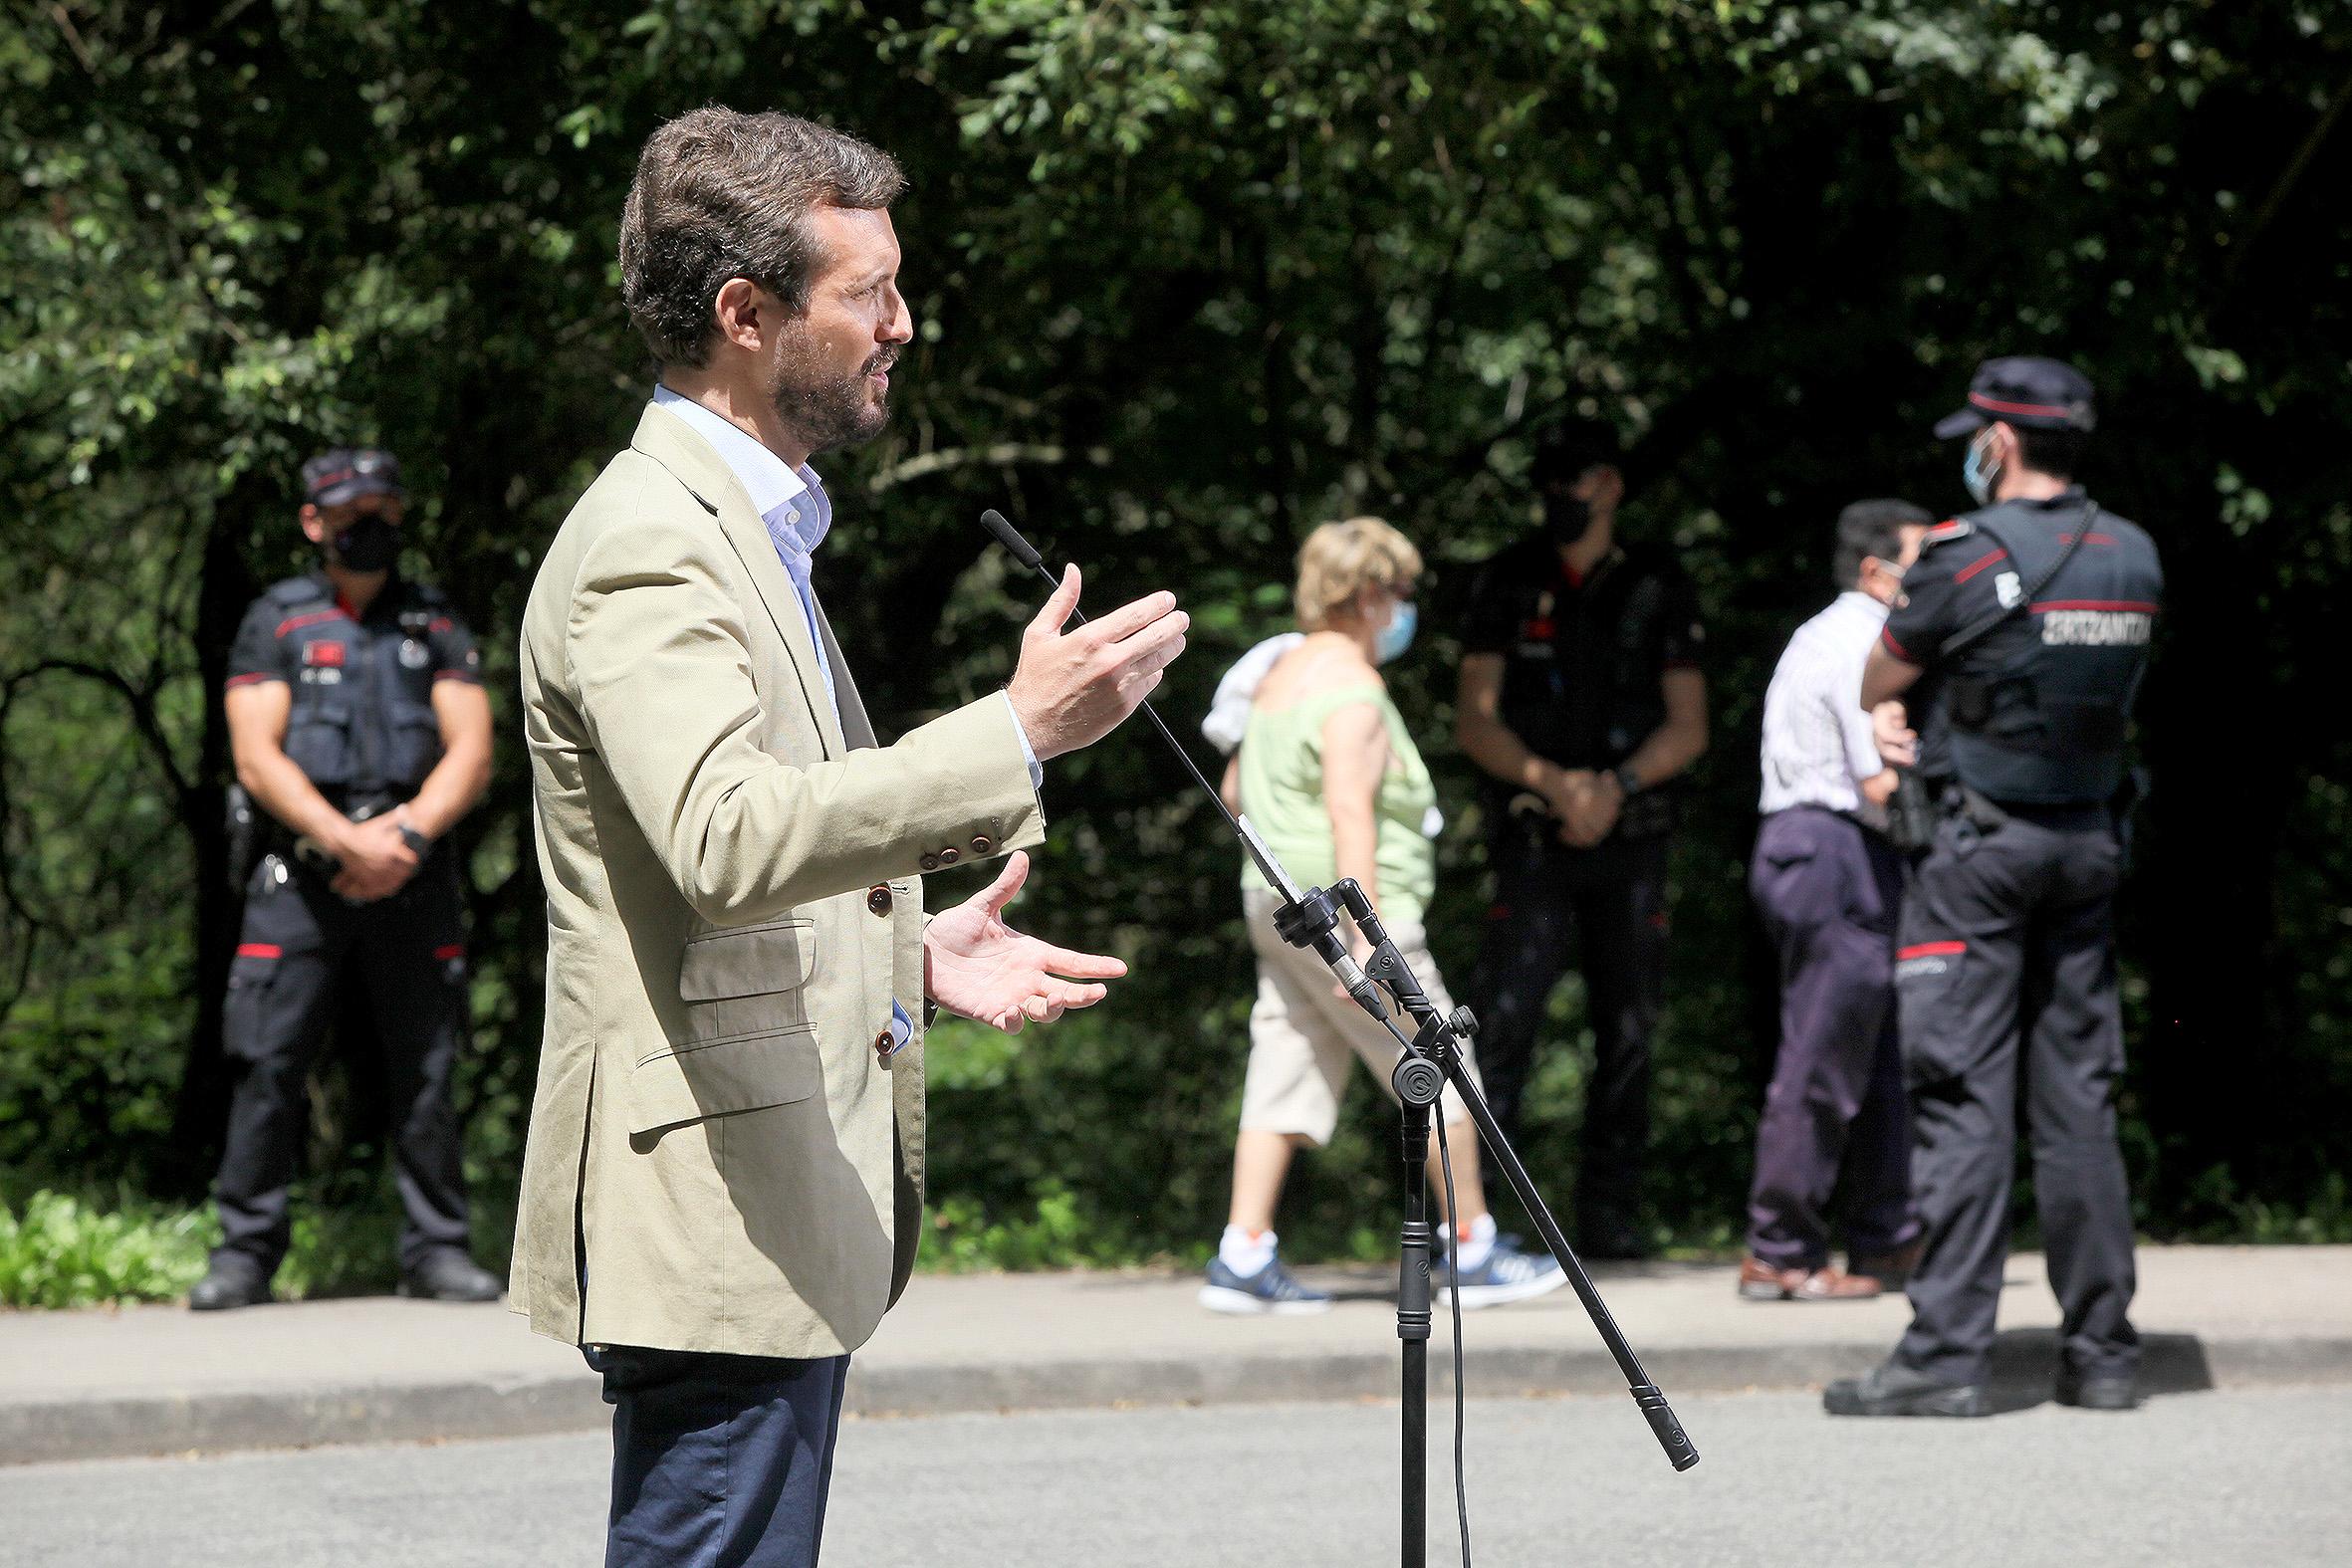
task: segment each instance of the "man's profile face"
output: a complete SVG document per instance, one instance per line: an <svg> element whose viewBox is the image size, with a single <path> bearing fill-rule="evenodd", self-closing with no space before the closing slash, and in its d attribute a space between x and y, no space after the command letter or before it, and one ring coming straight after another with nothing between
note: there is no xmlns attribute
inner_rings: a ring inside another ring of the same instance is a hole
<svg viewBox="0 0 2352 1568"><path fill-rule="evenodd" d="M817 207L810 219L823 246L825 261L811 288L807 308L778 334L770 391L779 416L806 439L813 453L862 442L878 434L886 422L890 372L902 344L912 337L911 316L897 286L900 252L888 211Z"/></svg>
<svg viewBox="0 0 2352 1568"><path fill-rule="evenodd" d="M307 504L301 510L301 525L306 536L313 544L324 544L329 540L340 536L362 516L379 515L396 528L402 524L404 512L404 499L396 496L378 493L360 496L351 501L325 507Z"/></svg>

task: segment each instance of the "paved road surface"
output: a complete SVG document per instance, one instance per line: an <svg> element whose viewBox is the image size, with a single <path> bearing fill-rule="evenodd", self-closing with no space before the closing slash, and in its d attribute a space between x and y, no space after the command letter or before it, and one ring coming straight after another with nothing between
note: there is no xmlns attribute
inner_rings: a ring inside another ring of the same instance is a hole
<svg viewBox="0 0 2352 1568"><path fill-rule="evenodd" d="M1706 1460L1685 1476L1669 1470L1627 1401L1589 1398L1473 1403L1469 1470L1479 1564L1788 1565L1792 1568L2112 1565L2273 1568L2346 1562L2352 1536L2352 1389L2239 1390L2164 1397L2133 1417L2094 1417L2045 1405L1983 1422L1833 1423L1804 1395L1695 1396L1677 1406ZM1394 1558L1394 1406L1330 1404L855 1421L842 1441L826 1556L828 1568L1133 1568L1264 1562L1286 1568L1368 1568ZM0 1564L95 1568L588 1568L598 1561L605 1441L570 1437L0 1468ZM1455 1561L1450 1496L1433 1495L1432 1562ZM1441 1433L1435 1483L1451 1485Z"/></svg>

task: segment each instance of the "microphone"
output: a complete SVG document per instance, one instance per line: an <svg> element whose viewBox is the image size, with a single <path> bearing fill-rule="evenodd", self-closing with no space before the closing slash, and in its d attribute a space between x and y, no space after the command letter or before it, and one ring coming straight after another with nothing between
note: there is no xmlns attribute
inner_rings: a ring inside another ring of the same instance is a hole
<svg viewBox="0 0 2352 1568"><path fill-rule="evenodd" d="M1335 974L1349 998L1378 1021L1388 1016L1374 986L1350 954L1336 929L1337 913L1329 898L1319 890L1303 895L1246 816L1229 811L1219 790L1208 781L1147 698L1141 705L1147 717L1231 829L1235 832L1263 875L1285 900L1283 936L1294 946L1313 948ZM1022 564L1040 574L1051 585L1058 589L1059 581L1039 553L995 508L982 513L982 527ZM1088 618L1073 606L1074 617L1083 625Z"/></svg>

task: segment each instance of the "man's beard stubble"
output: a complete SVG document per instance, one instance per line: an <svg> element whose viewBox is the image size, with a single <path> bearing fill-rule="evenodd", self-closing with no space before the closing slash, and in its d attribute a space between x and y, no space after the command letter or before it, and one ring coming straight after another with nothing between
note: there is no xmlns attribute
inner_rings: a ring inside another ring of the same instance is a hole
<svg viewBox="0 0 2352 1568"><path fill-rule="evenodd" d="M881 347L856 369L845 374L814 373L807 370L803 353L787 353L771 400L780 419L804 438L812 455L863 442L880 433L888 419L887 396L870 398L866 390L866 376L891 368L900 353L896 346Z"/></svg>

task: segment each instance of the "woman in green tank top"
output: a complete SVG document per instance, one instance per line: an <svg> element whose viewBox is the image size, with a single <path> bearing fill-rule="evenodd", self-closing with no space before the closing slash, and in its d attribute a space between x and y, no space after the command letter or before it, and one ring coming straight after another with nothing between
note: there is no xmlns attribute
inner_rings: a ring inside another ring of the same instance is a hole
<svg viewBox="0 0 2352 1568"><path fill-rule="evenodd" d="M1413 546L1383 521L1364 518L1317 528L1300 551L1296 602L1303 637L1277 658L1255 688L1241 745L1225 776L1227 801L1249 815L1287 870L1302 888L1352 876L1372 899L1410 968L1442 1012L1452 1006L1428 953L1423 920L1435 886L1435 795L1430 776L1376 668L1409 645L1415 624L1413 595L1422 560ZM1219 1311L1294 1313L1326 1310L1331 1298L1296 1281L1277 1257L1273 1219L1294 1149L1328 1143L1353 1059L1362 1058L1385 1091L1399 1051L1392 1038L1344 999L1318 958L1283 943L1273 924L1280 897L1248 866L1243 905L1260 972L1229 1221L1200 1299ZM1458 1095L1449 1084L1439 1105L1452 1151L1457 1208L1440 1285L1474 1308L1541 1293L1565 1281L1554 1259L1521 1253L1496 1237L1480 1179L1477 1136ZM1434 1191L1442 1193L1434 1143L1429 1167Z"/></svg>

